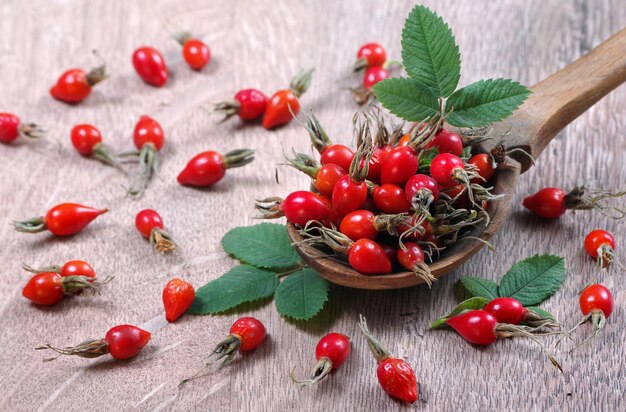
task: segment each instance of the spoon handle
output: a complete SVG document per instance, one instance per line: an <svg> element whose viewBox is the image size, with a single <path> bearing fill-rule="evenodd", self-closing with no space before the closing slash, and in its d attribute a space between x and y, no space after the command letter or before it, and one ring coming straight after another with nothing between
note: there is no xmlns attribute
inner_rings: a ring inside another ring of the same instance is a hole
<svg viewBox="0 0 626 412"><path fill-rule="evenodd" d="M626 81L626 27L574 62L532 87L533 93L526 101L515 115L515 127L518 132L508 143L508 147L520 147L536 158L553 138L566 126L611 91Z"/></svg>

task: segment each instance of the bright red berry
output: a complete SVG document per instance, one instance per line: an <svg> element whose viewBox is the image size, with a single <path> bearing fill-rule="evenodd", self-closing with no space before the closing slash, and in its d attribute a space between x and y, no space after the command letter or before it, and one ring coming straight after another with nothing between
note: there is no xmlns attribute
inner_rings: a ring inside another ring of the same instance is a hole
<svg viewBox="0 0 626 412"><path fill-rule="evenodd" d="M357 64L358 68L372 67L381 66L385 63L387 59L387 55L386 51L383 46L377 43L367 43L360 47L357 53Z"/></svg>
<svg viewBox="0 0 626 412"><path fill-rule="evenodd" d="M88 73L81 69L72 69L68 70L61 75L57 82L50 90L50 94L57 100L72 104L76 104L81 102L88 97L91 92L93 86L106 78L105 66L103 65L92 70Z"/></svg>
<svg viewBox="0 0 626 412"><path fill-rule="evenodd" d="M66 262L61 268L59 272L61 276L84 276L92 279L96 277L96 273L92 266L88 263L84 261L80 260L74 260Z"/></svg>
<svg viewBox="0 0 626 412"><path fill-rule="evenodd" d="M39 217L23 221L14 221L13 224L17 231L28 233L37 233L46 230L57 236L66 236L75 234L79 232L93 220L102 214L106 213L109 209L96 209L78 204L72 203L62 203L51 208L44 217Z"/></svg>
<svg viewBox="0 0 626 412"><path fill-rule="evenodd" d="M601 312L606 319L612 314L614 303L613 297L610 291L604 286L600 284L592 284L584 289L579 298L580 307L584 316L594 312Z"/></svg>
<svg viewBox="0 0 626 412"><path fill-rule="evenodd" d="M140 234L145 238L149 239L150 243L154 245L155 250L162 253L174 251L177 246L169 234L164 230L164 226L162 218L156 211L149 209L144 209L137 214L135 220L135 225Z"/></svg>
<svg viewBox="0 0 626 412"><path fill-rule="evenodd" d="M108 350L112 357L119 360L128 359L136 356L147 344L151 337L150 333L137 327L130 325L119 325L110 329L105 336L104 341L108 346Z"/></svg>
<svg viewBox="0 0 626 412"><path fill-rule="evenodd" d="M273 94L268 101L262 123L263 127L267 129L271 129L290 122L294 116L298 114L300 110L300 104L296 95L291 90L287 89L285 90L280 90Z"/></svg>
<svg viewBox="0 0 626 412"><path fill-rule="evenodd" d="M448 153L452 154L456 156L461 156L463 149L463 143L462 139L459 134L442 129L442 130L437 133L428 144L426 148L437 148L440 153Z"/></svg>
<svg viewBox="0 0 626 412"><path fill-rule="evenodd" d="M374 150L370 160L367 176L367 179L373 182L379 182L382 169L382 163L387 155L391 150L392 148L388 146L378 147ZM362 164L364 161L362 159Z"/></svg>
<svg viewBox="0 0 626 412"><path fill-rule="evenodd" d="M383 248L377 243L369 239L359 239L352 244L347 250L348 258L350 265L356 270L364 274L379 275L391 273L392 268L391 263L387 257Z"/></svg>
<svg viewBox="0 0 626 412"><path fill-rule="evenodd" d="M445 187L450 187L459 183L460 177L459 175L465 174L463 160L459 158L459 157L449 153L443 153L436 156L432 161L430 168L431 175L440 186Z"/></svg>
<svg viewBox="0 0 626 412"><path fill-rule="evenodd" d="M375 187L371 194L375 205L381 212L386 213L395 214L407 212L411 209L411 205L406 198L405 192L402 188L392 184L382 184L382 185Z"/></svg>
<svg viewBox="0 0 626 412"><path fill-rule="evenodd" d="M445 322L458 332L464 339L473 344L480 345L489 345L493 343L498 339L495 331L498 322L494 315L483 310L472 310L450 318Z"/></svg>
<svg viewBox="0 0 626 412"><path fill-rule="evenodd" d="M336 183L333 189L332 198L333 209L340 216L344 216L350 212L359 209L367 198L367 194L368 190L365 181L358 182L352 179L351 175L343 175Z"/></svg>
<svg viewBox="0 0 626 412"><path fill-rule="evenodd" d="M387 392L391 397L396 398L403 402L411 404L417 401L418 397L417 388L417 379L413 370L409 363L402 359L390 357L381 361L378 365L377 370L377 376L379 383L385 392Z"/></svg>
<svg viewBox="0 0 626 412"><path fill-rule="evenodd" d="M83 156L92 156L103 163L122 170L121 166L116 157L107 146L102 143L103 139L101 133L95 126L88 124L80 124L73 127L70 135L72 144L79 153Z"/></svg>
<svg viewBox="0 0 626 412"><path fill-rule="evenodd" d="M615 251L616 244L615 239L612 234L605 230L597 229L588 233L584 241L584 247L588 255L596 260L601 268L607 268L613 260L620 266L621 266L620 262L616 260Z"/></svg>
<svg viewBox="0 0 626 412"><path fill-rule="evenodd" d="M191 38L184 41L183 45L182 54L184 59L193 70L201 70L210 62L211 54L209 47L205 43L200 40Z"/></svg>
<svg viewBox="0 0 626 412"><path fill-rule="evenodd" d="M440 191L438 183L430 176L423 174L417 174L411 177L410 177L404 187L404 191L407 202L414 208L418 209L417 205L421 205L428 210L429 204L436 201L439 199Z"/></svg>
<svg viewBox="0 0 626 412"><path fill-rule="evenodd" d="M86 156L92 155L95 147L103 142L102 136L99 130L94 126L87 124L80 124L73 127L71 131L71 140L74 147L81 155Z"/></svg>
<svg viewBox="0 0 626 412"><path fill-rule="evenodd" d="M418 277L424 281L427 285L431 286L436 279L432 274L429 267L425 262L425 255L423 250L417 243L411 242L405 242L402 247L398 248L396 256L398 261L402 267L411 271Z"/></svg>
<svg viewBox="0 0 626 412"><path fill-rule="evenodd" d="M363 87L368 90L372 88L373 86L381 81L386 79L390 77L390 75L388 71L382 67L377 66L375 67L371 67L366 70L364 75L363 82Z"/></svg>
<svg viewBox="0 0 626 412"><path fill-rule="evenodd" d="M289 89L279 90L271 96L267 104L264 116L262 120L262 126L268 129L272 129L276 127L290 122L294 116L298 114L300 110L300 104L298 98L305 93L309 86L312 78L312 70L301 72L292 79Z"/></svg>
<svg viewBox="0 0 626 412"><path fill-rule="evenodd" d="M34 303L39 305L50 306L59 303L65 295L78 294L86 289L90 289L98 293L101 285L106 282L96 282L94 278L81 275L67 275L65 276L55 272L42 272L34 275L27 283L23 289L22 295Z"/></svg>
<svg viewBox="0 0 626 412"><path fill-rule="evenodd" d="M156 87L161 87L168 81L168 71L164 60L159 51L151 47L145 46L135 50L132 57L132 62L135 69L140 78L146 83Z"/></svg>
<svg viewBox="0 0 626 412"><path fill-rule="evenodd" d="M45 272L34 275L23 288L22 295L34 303L39 305L43 305L47 306L54 305L61 301L64 295L61 275L54 272Z"/></svg>
<svg viewBox="0 0 626 412"><path fill-rule="evenodd" d="M149 209L145 209L136 214L135 225L140 234L145 238L150 238L154 229L163 229L164 225L163 221L160 215L156 211Z"/></svg>
<svg viewBox="0 0 626 412"><path fill-rule="evenodd" d="M330 197L337 182L342 177L346 175L346 171L340 166L332 163L329 163L321 166L318 170L315 179L314 185L317 190L324 195Z"/></svg>
<svg viewBox="0 0 626 412"><path fill-rule="evenodd" d="M293 381L304 386L308 386L320 381L329 374L331 370L336 370L346 361L349 356L351 351L349 338L343 334L335 333L328 333L320 339L316 347L315 354L318 361L311 374L311 379L298 381L292 374L290 375Z"/></svg>
<svg viewBox="0 0 626 412"><path fill-rule="evenodd" d="M419 165L419 161L414 149L408 146L394 147L386 156L382 163L381 174L381 183L389 183L402 186L408 181L411 176L415 175Z"/></svg>
<svg viewBox="0 0 626 412"><path fill-rule="evenodd" d="M137 149L140 150L147 144L151 144L158 151L163 147L165 140L165 136L162 128L158 121L147 115L142 115L135 126L133 134L133 140Z"/></svg>
<svg viewBox="0 0 626 412"><path fill-rule="evenodd" d="M533 195L523 199L523 205L537 215L544 218L548 218L552 219L557 218L564 214L566 210L565 199L565 192L558 188L551 187L542 189Z"/></svg>
<svg viewBox="0 0 626 412"><path fill-rule="evenodd" d="M481 153L471 157L468 162L470 164L475 166L479 175L484 181L488 181L494 174L495 170L493 161L490 155L485 153ZM473 179L473 183L480 183L481 179Z"/></svg>
<svg viewBox="0 0 626 412"><path fill-rule="evenodd" d="M213 185L221 180L224 176L227 169L235 168L244 166L250 163L254 160L254 151L247 149L240 149L229 152L224 155L214 151L208 151L200 153L192 158L178 176L177 181L183 185L204 187Z"/></svg>
<svg viewBox="0 0 626 412"><path fill-rule="evenodd" d="M20 118L13 114L9 113L0 113L0 143L8 144L20 137L27 139L36 139L41 137L44 135L44 131L40 127L33 123L25 124L21 123Z"/></svg>
<svg viewBox="0 0 626 412"><path fill-rule="evenodd" d="M58 348L48 345L35 349L49 349L56 352L58 356L46 360L53 360L62 355L74 355L86 358L95 358L104 355L109 354L114 358L120 360L128 359L137 355L147 344L152 336L149 332L134 326L125 324L113 327L108 331L103 339L90 339L74 347Z"/></svg>
<svg viewBox="0 0 626 412"><path fill-rule="evenodd" d="M374 223L375 214L366 210L356 210L346 215L341 221L339 228L340 232L347 236L349 238L355 241L361 239L369 239L373 240L377 237L379 233Z"/></svg>
<svg viewBox="0 0 626 412"><path fill-rule="evenodd" d="M508 297L500 297L492 300L483 308L483 310L492 314L496 318L497 322L518 325L526 318L528 311L518 300Z"/></svg>
<svg viewBox="0 0 626 412"><path fill-rule="evenodd" d="M336 220L336 215L329 200L321 195L307 191L295 191L288 195L284 200L279 198L270 198L257 202L256 209L262 213L262 217L270 219L275 218L286 217L287 221L294 225L302 227L306 226L308 222L313 221L321 222L324 226L328 226Z"/></svg>
<svg viewBox="0 0 626 412"><path fill-rule="evenodd" d="M266 337L267 333L265 327L258 319L251 317L242 317L233 323L230 329L230 333L224 340L217 344L211 355L212 356L216 355L216 362L221 360L220 368L228 364L232 361L239 350L247 351L255 349L262 344ZM184 384L189 381L194 379L205 369L211 365L211 363L207 363L204 368L191 377L182 381L180 385Z"/></svg>
<svg viewBox="0 0 626 412"><path fill-rule="evenodd" d="M344 145L338 144L333 144L326 147L321 151L320 155L320 161L322 165L335 164L347 171L350 169L350 166L354 156L354 153L351 149Z"/></svg>
<svg viewBox="0 0 626 412"><path fill-rule="evenodd" d="M378 364L377 369L377 377L380 385L387 394L406 403L412 404L418 400L418 385L416 376L410 364L402 359L393 357L372 334L367 325L365 318L361 314L359 325L369 344L370 349Z"/></svg>
<svg viewBox="0 0 626 412"><path fill-rule="evenodd" d="M605 327L608 318L612 313L614 306L614 300L610 291L604 286L600 284L591 284L584 289L580 295L579 300L580 308L584 316L573 329L568 332L570 333L574 332L579 327L585 323L590 322L592 325L592 333L572 350L576 349L592 339Z"/></svg>
<svg viewBox="0 0 626 412"><path fill-rule="evenodd" d="M162 298L165 310L165 317L168 322L174 322L190 308L195 298L195 290L191 284L178 278L173 278L165 286L162 293Z"/></svg>

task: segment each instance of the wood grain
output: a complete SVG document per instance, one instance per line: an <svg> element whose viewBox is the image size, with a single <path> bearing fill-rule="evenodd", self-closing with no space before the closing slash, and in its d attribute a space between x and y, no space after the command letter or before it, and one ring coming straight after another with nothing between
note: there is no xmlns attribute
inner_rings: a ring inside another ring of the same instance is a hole
<svg viewBox="0 0 626 412"><path fill-rule="evenodd" d="M362 291L338 287L331 289L330 304L314 321L306 324L282 319L271 303L254 305L251 313L265 322L271 337L260 349L242 356L229 367L179 390L178 381L196 369L239 314L235 312L215 317L186 317L157 331L143 355L125 363L66 358L47 365L33 348L48 341L60 346L103 335L112 324L127 323L159 325L161 287L171 276L183 276L199 286L235 265L221 251L218 241L229 228L254 222L253 198L285 194L306 185L306 178L280 167L280 186L272 179L283 148L308 151L307 135L296 123L271 133L258 127L215 123L197 104L227 99L239 87L257 87L269 92L285 85L300 67L316 66L314 84L301 103L314 111L335 141L350 144L354 105L345 89L351 82L345 78L358 45L375 39L388 46L391 56L399 56L400 26L414 2L332 1L170 1L5 0L0 5L0 108L46 126L52 136L63 142L59 151L46 152L21 145L0 147L0 206L3 268L0 285L0 410L20 411L43 410L409 410L388 398L376 384L373 361L357 328L358 313L364 313L374 333L396 354L410 361L424 386L428 402L414 407L426 410L625 410L626 364L624 317L625 276L600 274L581 248L586 231L600 226L615 233L619 247L626 244L624 225L596 213L569 213L555 223L537 220L522 211L521 198L541 187L554 184L566 188L591 180L608 189L625 188L626 88L618 88L567 127L546 149L534 168L521 177L512 212L492 241L498 252L482 251L429 289L424 286L393 291ZM454 284L463 274L498 279L513 262L544 251L567 258L567 285L543 305L569 326L580 316L576 294L587 282L600 281L613 290L617 306L604 332L594 344L568 356L566 347L555 353L566 371L562 376L547 362L536 345L524 340L503 341L487 349L472 348L450 331L426 332L428 323L455 305ZM424 1L452 25L463 57L462 85L481 78L505 76L532 85L578 58L626 26L626 9L619 0L471 1ZM109 145L130 149L133 123L145 112L163 121L168 140L159 177L141 200L133 202L123 196L124 176L76 155L68 144L69 129L78 122L92 122L102 130ZM60 263L73 257L89 260L101 275L117 275L101 297L68 299L52 309L40 309L27 304L19 294L26 277L19 265ZM7 221L35 215L64 200L111 208L111 212L77 237L62 240L13 233ZM209 149L225 150L242 147L257 149L254 166L235 170L212 190L191 190L174 184L174 177L194 153ZM318 387L299 390L288 381L289 370L305 375L313 363L313 349L321 334L331 330L345 333L353 339L351 360ZM113 73L82 106L69 107L51 100L46 92L59 74L71 66L88 67L97 63L89 52L97 47ZM146 206L158 209L185 252L182 256L158 257L131 226L135 213ZM162 24L165 19L205 37L215 56L210 68L199 74L186 69ZM134 47L149 43L163 50L174 74L170 85L155 90L138 81L129 62Z"/></svg>

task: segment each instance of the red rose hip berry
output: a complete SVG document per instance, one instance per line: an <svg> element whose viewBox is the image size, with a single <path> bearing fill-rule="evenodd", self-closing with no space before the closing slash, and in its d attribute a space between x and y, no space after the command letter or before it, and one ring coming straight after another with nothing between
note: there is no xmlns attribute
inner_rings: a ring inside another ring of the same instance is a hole
<svg viewBox="0 0 626 412"><path fill-rule="evenodd" d="M162 253L171 252L175 250L177 246L168 233L164 230L164 226L162 218L156 211L149 209L145 209L136 214L135 223L136 228L143 237L149 240L154 247L156 251Z"/></svg>
<svg viewBox="0 0 626 412"><path fill-rule="evenodd" d="M38 350L49 349L54 351L58 354L56 357L44 360L49 361L54 360L63 355L74 355L86 358L94 358L109 354L115 359L122 360L133 358L146 346L151 337L151 333L132 325L123 324L113 327L108 331L103 339L95 339L87 340L77 346L62 348L56 348L49 345L37 348Z"/></svg>
<svg viewBox="0 0 626 412"><path fill-rule="evenodd" d="M297 380L292 372L290 375L292 381L303 386L310 386L320 381L332 371L337 369L346 361L349 356L351 351L349 338L345 335L337 333L328 333L320 339L316 347L315 354L317 362L311 373L310 379L304 380Z"/></svg>
<svg viewBox="0 0 626 412"><path fill-rule="evenodd" d="M402 359L393 357L371 333L364 317L360 315L359 325L368 342L370 349L378 364L377 369L377 377L380 385L387 394L403 402L411 404L417 401L419 390L416 376L412 368L409 363Z"/></svg>
<svg viewBox="0 0 626 412"><path fill-rule="evenodd" d="M195 298L195 290L191 284L178 278L174 278L167 283L164 288L162 294L162 298L164 306L166 320L169 322L174 322L190 308Z"/></svg>
<svg viewBox="0 0 626 412"><path fill-rule="evenodd" d="M13 226L17 231L27 233L37 233L46 230L50 231L54 236L66 236L73 235L81 231L92 221L99 216L107 212L109 209L96 209L78 204L72 203L63 203L53 207L47 212L45 216L33 218L25 221L14 221Z"/></svg>
<svg viewBox="0 0 626 412"><path fill-rule="evenodd" d="M19 137L29 141L36 141L42 138L45 133L40 127L33 123L22 123L19 117L10 113L0 113L0 143L8 144L13 142Z"/></svg>
<svg viewBox="0 0 626 412"><path fill-rule="evenodd" d="M268 99L266 95L257 89L243 89L236 93L233 100L229 100L219 103L215 106L215 111L224 115L223 121L224 121L235 115L239 116L243 121L251 121L260 118L265 112L267 105Z"/></svg>
<svg viewBox="0 0 626 412"><path fill-rule="evenodd" d="M136 72L143 81L148 84L157 87L162 87L168 81L168 71L164 59L159 51L152 47L144 46L135 50L132 57L132 62Z"/></svg>
<svg viewBox="0 0 626 412"><path fill-rule="evenodd" d="M235 168L244 166L250 163L254 160L254 151L247 149L240 149L229 152L224 155L214 151L208 151L200 153L192 158L178 176L177 180L181 185L201 187L205 187L210 186L220 181L224 176L227 169Z"/></svg>

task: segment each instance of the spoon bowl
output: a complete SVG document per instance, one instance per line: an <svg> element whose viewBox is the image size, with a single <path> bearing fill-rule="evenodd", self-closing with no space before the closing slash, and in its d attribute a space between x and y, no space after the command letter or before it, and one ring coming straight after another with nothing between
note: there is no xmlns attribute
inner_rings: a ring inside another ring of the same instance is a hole
<svg viewBox="0 0 626 412"><path fill-rule="evenodd" d="M460 241L443 252L439 259L429 265L432 274L438 278L453 270L474 255L497 231L507 217L512 204L512 200L519 178L532 164L532 159L537 157L551 140L567 125L608 93L626 81L626 29L623 29L588 53L531 88L533 93L514 114L502 122L493 125L487 137L475 148L480 152L488 152L498 144L505 144L510 154L505 163L497 168L493 183L495 195L505 195L489 203L490 224L482 231L476 229L472 235L482 240L470 238ZM411 272L406 271L377 276L365 275L354 270L346 263L308 244L302 242L303 238L296 227L289 223L287 230L296 250L305 262L329 281L345 286L363 289L395 289L418 285L425 282Z"/></svg>

